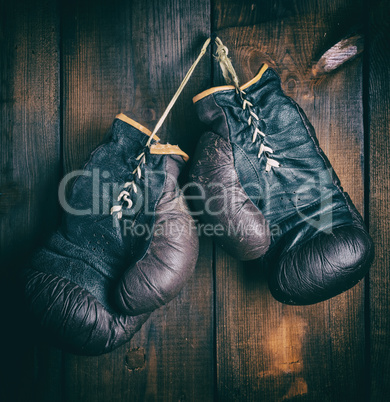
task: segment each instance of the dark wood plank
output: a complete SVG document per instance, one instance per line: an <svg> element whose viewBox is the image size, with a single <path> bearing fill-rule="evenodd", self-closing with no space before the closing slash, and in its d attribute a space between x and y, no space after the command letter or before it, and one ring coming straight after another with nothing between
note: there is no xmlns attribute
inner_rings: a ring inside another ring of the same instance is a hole
<svg viewBox="0 0 390 402"><path fill-rule="evenodd" d="M371 348L370 359L371 401L387 400L390 391L390 300L389 296L390 282L389 276L390 260L389 254L390 246L390 224L389 219L390 213L389 190L390 167L389 163L390 149L390 119L389 115L390 105L390 51L389 47L390 33L389 15L390 11L390 5L388 1L370 1L370 43L368 61L369 85L368 89L369 101L369 111L370 167L369 171L370 183L369 213L370 231L375 243L376 251L376 258L369 275L370 281L369 291L370 295L370 322Z"/></svg>
<svg viewBox="0 0 390 402"><path fill-rule="evenodd" d="M294 8L295 6L293 1L272 1L256 0L249 2L230 0L214 0L212 9L213 17L213 27L218 30L238 26L242 27L260 23L269 20L286 18L294 14Z"/></svg>
<svg viewBox="0 0 390 402"><path fill-rule="evenodd" d="M54 2L18 1L1 1L0 6L0 128L1 132L0 141L1 168L0 179L0 265L1 275L0 288L3 348L0 375L0 401L34 400L38 391L34 359L35 353L32 347L31 331L20 312L20 298L17 275L22 265L26 263L31 251L58 222L57 187L60 171L59 48L59 29L57 8ZM57 367L61 362L59 355L54 362ZM53 382L59 392L58 385ZM46 348L46 353L52 353Z"/></svg>
<svg viewBox="0 0 390 402"><path fill-rule="evenodd" d="M364 396L364 283L360 284L351 290L329 301L306 307L294 307L280 304L271 297L267 287L265 275L255 263L245 264L238 263L218 249L216 264L216 293L217 369L218 393L220 400L273 400L335 401L362 400ZM280 73L285 92L300 104L316 129L321 145L331 161L344 187L362 213L364 204L363 171L362 64L361 57L347 64L332 74L315 81L312 76L312 65L318 57L339 40L354 26L359 23L362 6L361 2L343 1L262 2L262 11L269 11L268 15L259 12L257 19L242 16L248 14L247 3L239 13L236 2L216 1L214 15L218 17L214 22L217 33L230 50L229 54L243 83L254 76L262 62L266 61ZM221 76L217 71L215 84L222 84ZM227 25L223 20L224 15L229 16ZM234 22L232 10L237 10ZM249 22L256 25L242 27Z"/></svg>
<svg viewBox="0 0 390 402"><path fill-rule="evenodd" d="M117 0L111 2L99 1L67 2L63 12L63 43L64 161L66 171L77 168L100 141L117 113L122 111L152 130L200 49L209 32L209 1L166 1L124 2ZM163 308L157 310L130 343L112 353L98 357L80 357L64 355L64 401L81 401L208 400L213 398L212 263L212 244L205 239L201 243L201 255L194 277L176 299ZM177 143L190 154L201 132L192 108L191 98L210 82L210 58L205 56L159 134L163 142Z"/></svg>

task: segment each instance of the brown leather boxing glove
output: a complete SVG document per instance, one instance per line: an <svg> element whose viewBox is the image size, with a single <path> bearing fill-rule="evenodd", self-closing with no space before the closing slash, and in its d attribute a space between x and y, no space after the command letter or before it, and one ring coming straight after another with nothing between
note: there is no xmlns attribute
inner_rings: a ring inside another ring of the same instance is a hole
<svg viewBox="0 0 390 402"><path fill-rule="evenodd" d="M38 325L44 337L54 344L77 354L96 355L110 351L128 341L147 319L150 312L170 301L178 293L194 270L198 253L198 239L196 229L177 184L177 177L188 156L176 146L160 144L157 136L148 144L151 132L121 113L115 120L108 137L93 153L82 171L78 172L69 197L63 204L65 209L62 225L50 238L44 247L36 252L30 264L23 272L23 282L27 308L30 315Z"/></svg>
<svg viewBox="0 0 390 402"><path fill-rule="evenodd" d="M269 287L276 299L288 304L311 304L330 298L354 286L366 273L373 259L373 243L358 212L343 189L328 160L319 146L314 130L301 108L282 92L279 76L264 64L255 78L242 86L234 85L212 88L196 96L194 100L199 118L210 128L201 138L191 171L191 180L196 183L194 194L198 195L196 202L197 210L203 210L202 221L221 225L225 229L214 238L227 252L240 259L250 259L262 256L269 273ZM213 216L208 205L214 197L221 197L214 203ZM266 237L265 225L269 227L270 239ZM227 61L226 54L219 59L223 63ZM235 73L226 62L228 73ZM236 228L236 232L229 231L229 227ZM224 50L220 45L219 49L223 54Z"/></svg>

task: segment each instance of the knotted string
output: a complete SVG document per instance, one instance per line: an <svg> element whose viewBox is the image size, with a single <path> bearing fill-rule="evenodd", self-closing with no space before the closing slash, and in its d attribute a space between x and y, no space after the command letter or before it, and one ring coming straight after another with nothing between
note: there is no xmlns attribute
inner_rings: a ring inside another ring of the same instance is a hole
<svg viewBox="0 0 390 402"><path fill-rule="evenodd" d="M215 41L217 45L216 56L214 56L219 63L222 71L223 76L227 84L233 84L235 87L237 92L242 92L240 88L239 83L238 77L232 64L230 59L228 57L228 47L224 46L220 38L216 36Z"/></svg>
<svg viewBox="0 0 390 402"><path fill-rule="evenodd" d="M243 93L239 86L239 82L238 77L228 56L228 48L224 45L219 37L215 37L215 42L217 46L215 58L219 63L225 80L227 84L233 83L238 93ZM205 53L212 39L210 36L205 42L198 57L188 71L176 92L169 103L163 114L157 123L146 145L146 146L150 146L153 138L156 134L163 124L167 116L177 100L199 62Z"/></svg>

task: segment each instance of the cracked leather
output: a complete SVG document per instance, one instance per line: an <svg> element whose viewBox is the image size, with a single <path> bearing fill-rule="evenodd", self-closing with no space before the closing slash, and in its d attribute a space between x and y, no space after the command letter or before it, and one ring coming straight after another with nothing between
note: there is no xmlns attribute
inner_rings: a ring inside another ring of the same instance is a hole
<svg viewBox="0 0 390 402"><path fill-rule="evenodd" d="M373 259L373 243L359 214L348 196L341 187L340 183L327 158L319 146L314 129L300 107L282 92L279 76L268 67L260 78L245 88L244 98L253 105L251 109L259 118L255 123L265 136L259 135L252 144L254 126L248 124L249 110L245 109L238 93L233 89L224 89L213 92L196 101L196 107L199 118L211 129L201 137L191 171L191 179L203 189L194 192L198 197L194 203L196 209L204 211L200 218L207 222L222 224L225 229L222 236L215 236L215 240L234 256L243 259L262 257L264 263L268 270L270 290L276 299L287 304L312 304L332 297L352 287L366 274ZM211 199L222 196L222 188L229 199L234 198L234 207L210 218L206 203ZM251 224L251 218L261 224L261 217L267 226L271 244L267 248L267 237L258 230L229 233L228 226L237 219L243 222L243 229ZM267 158L271 158L281 165L266 171ZM272 149L273 153L264 152L258 157L259 148L261 144ZM217 190L209 186L210 182L221 183ZM248 206L248 211L242 216L236 217ZM241 197L234 197L234 192L239 192ZM252 216L254 207L257 212Z"/></svg>
<svg viewBox="0 0 390 402"><path fill-rule="evenodd" d="M116 118L104 142L92 153L89 160L74 182L67 200L70 210L64 213L62 224L42 248L35 253L29 267L25 269L22 276L28 312L38 324L42 334L54 344L77 354L96 355L108 352L128 341L146 320L151 312L175 297L194 270L198 253L198 239L194 224L181 194L177 187L177 178L184 163L182 156L153 154L145 147L148 136L131 125ZM130 192L132 208L124 208L122 220L110 214L111 205L120 204L116 200L124 185L128 180L134 180L137 190ZM146 154L141 177L133 173L139 163L137 156L144 150ZM84 211L83 215L76 215L73 210Z"/></svg>

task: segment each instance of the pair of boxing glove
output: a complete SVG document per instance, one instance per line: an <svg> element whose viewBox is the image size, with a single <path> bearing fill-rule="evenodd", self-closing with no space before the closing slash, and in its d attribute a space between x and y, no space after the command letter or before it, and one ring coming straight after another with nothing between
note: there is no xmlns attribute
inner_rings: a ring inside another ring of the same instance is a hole
<svg viewBox="0 0 390 402"><path fill-rule="evenodd" d="M198 145L190 173L193 206L202 220L213 225L215 241L229 253L240 260L262 259L258 269L268 269L270 290L277 300L292 304L311 304L327 299L353 286L365 275L373 257L373 244L360 217L319 146L313 128L298 105L282 92L279 77L264 64L256 77L238 90L232 86L212 88L194 98L198 116L211 129L202 136ZM198 239L194 222L176 182L187 155L176 146L163 144L144 127L122 114L116 118L106 139L94 152L72 185L70 195L64 198L64 217L60 228L34 256L29 267L23 271L23 284L29 313L52 342L74 353L96 355L110 351L128 341L146 320L151 312L175 297L194 270L198 253Z"/></svg>

